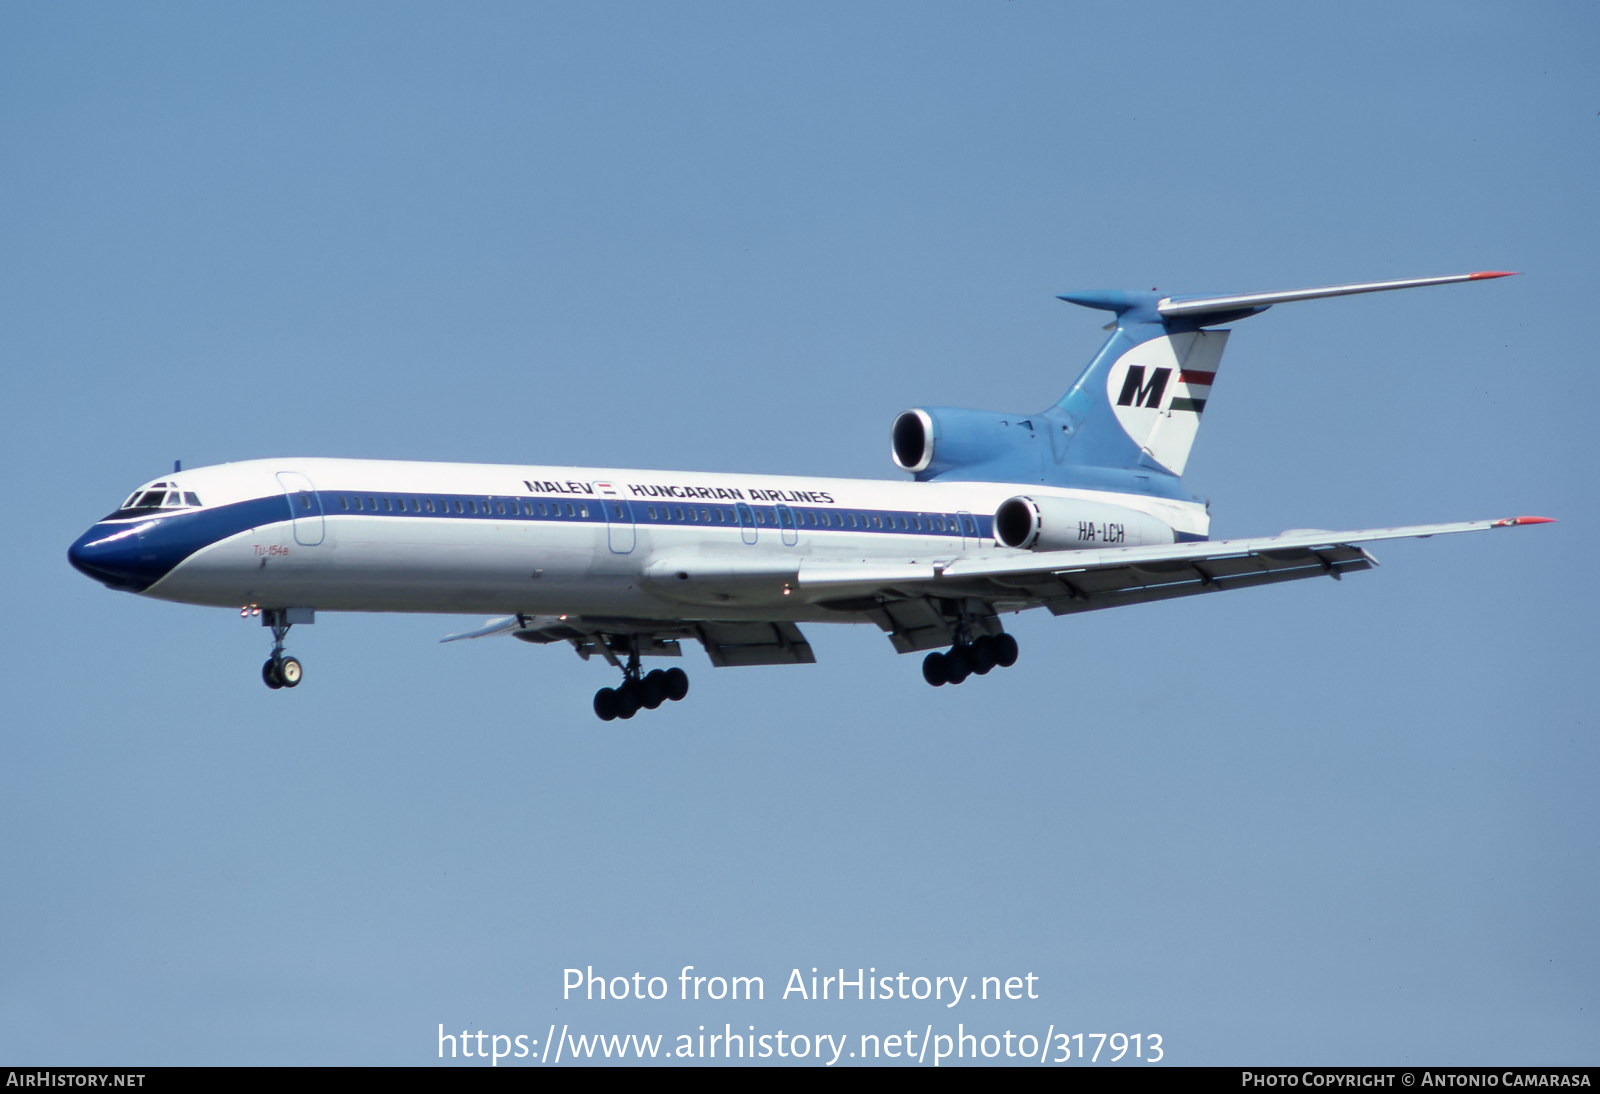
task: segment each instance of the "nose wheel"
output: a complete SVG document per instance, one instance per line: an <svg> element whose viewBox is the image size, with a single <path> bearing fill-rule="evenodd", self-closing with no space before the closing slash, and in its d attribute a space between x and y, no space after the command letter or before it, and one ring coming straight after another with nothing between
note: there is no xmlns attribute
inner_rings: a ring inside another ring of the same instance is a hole
<svg viewBox="0 0 1600 1094"><path fill-rule="evenodd" d="M291 626L287 619L287 611L280 609L269 609L262 612L264 624L272 629L274 643L271 655L262 667L263 681L269 689L293 688L299 685L303 676L303 670L299 660L284 654L284 641Z"/></svg>
<svg viewBox="0 0 1600 1094"><path fill-rule="evenodd" d="M268 687L275 690L281 688L298 686L302 677L302 668L298 660L292 657L282 657L280 658L269 658L263 665L262 671L263 679Z"/></svg>

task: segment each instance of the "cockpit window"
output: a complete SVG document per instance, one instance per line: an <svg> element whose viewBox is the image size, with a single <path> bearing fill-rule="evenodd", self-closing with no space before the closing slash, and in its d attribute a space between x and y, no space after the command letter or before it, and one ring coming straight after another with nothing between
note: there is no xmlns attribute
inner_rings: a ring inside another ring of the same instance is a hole
<svg viewBox="0 0 1600 1094"><path fill-rule="evenodd" d="M117 519L148 515L157 511L199 507L202 503L195 492L176 489L176 484L165 482L157 482L134 492L123 503L120 508L103 519Z"/></svg>

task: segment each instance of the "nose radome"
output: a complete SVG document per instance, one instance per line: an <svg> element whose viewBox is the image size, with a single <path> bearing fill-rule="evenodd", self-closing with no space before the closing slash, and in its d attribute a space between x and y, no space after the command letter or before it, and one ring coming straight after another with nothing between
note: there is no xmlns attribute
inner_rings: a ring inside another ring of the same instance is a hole
<svg viewBox="0 0 1600 1094"><path fill-rule="evenodd" d="M138 526L109 526L101 524L90 528L70 546L67 555L70 563L82 573L113 588L137 590L149 586L149 577L142 572Z"/></svg>

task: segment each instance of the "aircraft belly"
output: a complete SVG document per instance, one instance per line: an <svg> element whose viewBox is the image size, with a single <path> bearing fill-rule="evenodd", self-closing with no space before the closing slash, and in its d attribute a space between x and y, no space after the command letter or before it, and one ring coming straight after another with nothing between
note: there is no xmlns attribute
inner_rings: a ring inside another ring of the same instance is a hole
<svg viewBox="0 0 1600 1094"><path fill-rule="evenodd" d="M288 521L252 529L202 548L148 590L148 595L181 602L223 606L296 606L331 611L570 614L663 620L706 619L735 621L850 622L860 614L808 604L796 579L801 569L821 563L860 566L877 558L926 563L960 556L958 545L947 538L801 530L793 543L784 544L777 528L762 529L755 544L744 543L737 528L640 527L628 552L611 551L605 527L546 523L418 520L329 516L323 541L310 547L296 542Z"/></svg>

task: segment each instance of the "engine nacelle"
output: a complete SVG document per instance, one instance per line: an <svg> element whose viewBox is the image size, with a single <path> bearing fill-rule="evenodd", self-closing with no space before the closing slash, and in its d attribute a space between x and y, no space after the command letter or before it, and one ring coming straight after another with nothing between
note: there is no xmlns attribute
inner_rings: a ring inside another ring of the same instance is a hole
<svg viewBox="0 0 1600 1094"><path fill-rule="evenodd" d="M995 474L995 481L1030 481L1041 445L1032 420L1014 415L960 408L917 408L903 412L895 419L892 429L892 454L895 465L923 481L954 469L975 472L986 469Z"/></svg>
<svg viewBox="0 0 1600 1094"><path fill-rule="evenodd" d="M1176 542L1176 536L1172 528L1158 518L1125 507L1097 502L1053 497L1017 496L1006 500L997 509L994 520L994 537L1002 546L1040 551L1080 549L1109 546L1143 546Z"/></svg>

